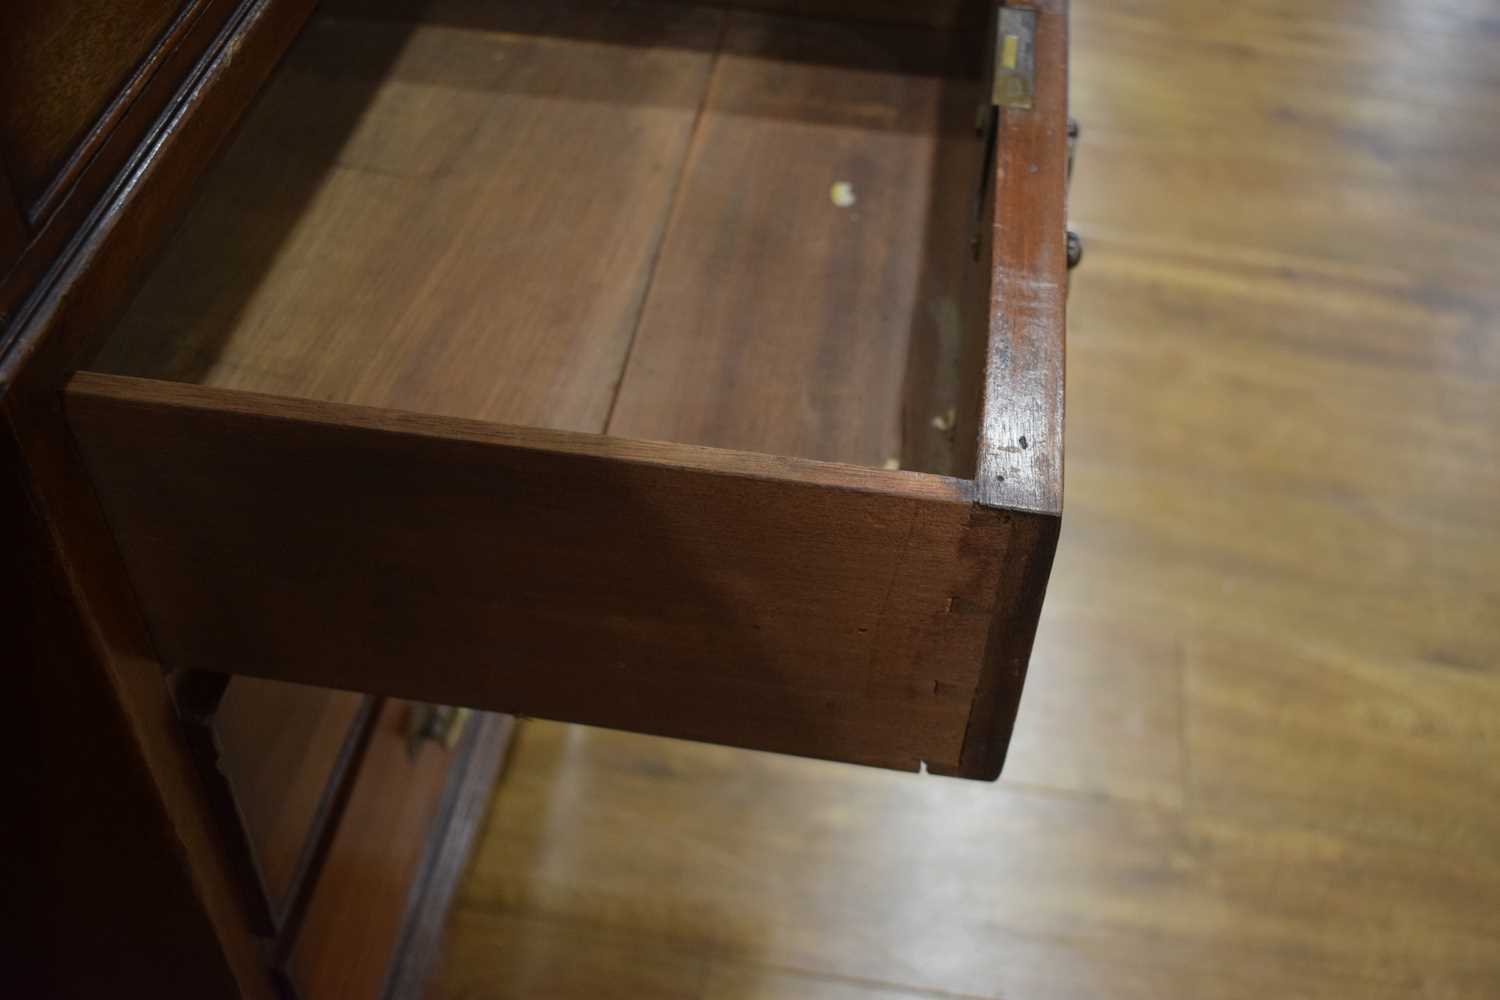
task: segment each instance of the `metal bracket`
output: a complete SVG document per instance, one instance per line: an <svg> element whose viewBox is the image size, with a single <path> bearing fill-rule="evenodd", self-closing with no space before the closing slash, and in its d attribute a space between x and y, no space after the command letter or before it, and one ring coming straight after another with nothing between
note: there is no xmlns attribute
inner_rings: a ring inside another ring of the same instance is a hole
<svg viewBox="0 0 1500 1000"><path fill-rule="evenodd" d="M1080 127L1077 121L1069 116L1067 127L1067 149L1066 184L1070 190L1080 135Z"/></svg>
<svg viewBox="0 0 1500 1000"><path fill-rule="evenodd" d="M993 68L991 102L994 107L1023 108L1028 109L1032 107L1035 88L1035 36L1037 15L1035 10L1021 7L1001 6L996 9L994 45L991 57Z"/></svg>
<svg viewBox="0 0 1500 1000"><path fill-rule="evenodd" d="M1082 239L1076 232L1070 229L1066 231L1066 253L1067 267L1070 271L1075 268L1082 262L1084 251Z"/></svg>
<svg viewBox="0 0 1500 1000"><path fill-rule="evenodd" d="M1069 117L1067 129L1067 145L1066 188L1070 191L1080 131L1077 121ZM1075 231L1068 229L1066 237L1067 266L1070 271L1079 265L1083 259L1084 249L1081 237Z"/></svg>
<svg viewBox="0 0 1500 1000"><path fill-rule="evenodd" d="M437 743L450 750L456 745L470 714L470 709L450 706L420 704L412 706L407 722L407 748L409 757L416 759L424 742Z"/></svg>
<svg viewBox="0 0 1500 1000"><path fill-rule="evenodd" d="M1034 9L1007 6L1002 3L992 6L988 33L991 43L986 50L986 69L982 78L990 83L989 100L978 107L976 129L983 144L981 173L974 199L969 249L976 260L980 257L983 226L983 211L994 167L999 128L1000 108L1032 109L1035 90L1035 36L1037 15Z"/></svg>

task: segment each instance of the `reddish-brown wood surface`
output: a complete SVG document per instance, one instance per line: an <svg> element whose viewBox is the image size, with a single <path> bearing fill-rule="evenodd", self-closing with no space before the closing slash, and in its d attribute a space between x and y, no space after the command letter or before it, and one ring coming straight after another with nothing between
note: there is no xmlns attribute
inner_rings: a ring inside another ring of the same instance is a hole
<svg viewBox="0 0 1500 1000"><path fill-rule="evenodd" d="M471 853L483 833L495 785L502 775L518 722L513 717L484 713L471 714L455 747L456 760L450 769L438 819L431 831L397 951L388 968L384 994L385 1000L419 1000L431 996L429 986L444 943L447 919L462 876L469 864Z"/></svg>
<svg viewBox="0 0 1500 1000"><path fill-rule="evenodd" d="M1067 0L1041 0L1030 5L1037 10L1035 44L1036 78L1033 108L1000 108L993 185L993 233L989 250L993 272L990 303L989 353L985 363L976 478L979 500L986 505L1060 514L1062 509L1065 322L1067 287L1065 198L1067 149Z"/></svg>
<svg viewBox="0 0 1500 1000"><path fill-rule="evenodd" d="M157 47L159 39L173 21L194 5L193 0L135 0L110 4L94 2L46 3L19 1L6 4L0 17L0 92L6 96L0 107L0 150L16 190L29 209L45 200L44 193L56 182L66 180L68 162L86 151L89 134L121 91L127 89L138 65Z"/></svg>
<svg viewBox="0 0 1500 1000"><path fill-rule="evenodd" d="M360 694L244 677L232 680L211 721L220 742L219 766L230 780L274 914L285 913L325 798L333 792L332 781L342 752L354 734L352 728L364 699Z"/></svg>
<svg viewBox="0 0 1500 1000"><path fill-rule="evenodd" d="M1025 603L995 604L1008 574L1031 580L1030 562L1011 547L1031 540L1011 513L977 508L965 482L930 476L391 412L96 374L80 374L67 393L69 414L165 661L311 683L909 769L921 762L978 776L993 771L992 760L963 756L976 695L1006 699L980 671L994 618L1010 619Z"/></svg>
<svg viewBox="0 0 1500 1000"><path fill-rule="evenodd" d="M1069 210L1088 247L1068 297L1067 515L1006 775L998 787L924 780L542 723L526 723L451 924L443 995L834 1000L981 998L1491 1000L1500 996L1500 365L1500 196L1500 74L1495 73L1494 5L1074 0L1069 100L1084 129Z"/></svg>
<svg viewBox="0 0 1500 1000"><path fill-rule="evenodd" d="M458 1L425 9L341 5L312 23L218 168L166 256L92 368L117 373L547 427L594 431L880 466L905 455L914 468L937 470L960 429L932 428L950 405L925 385L917 398L925 413L912 448L902 441L903 386L910 360L931 343L955 340L961 299L971 207L981 150L970 129L978 35L654 4L563 7ZM937 382L955 379L953 344L942 360L921 362ZM835 182L851 186L855 204L839 207L829 196Z"/></svg>
<svg viewBox="0 0 1500 1000"><path fill-rule="evenodd" d="M736 14L728 19L682 184L609 427L609 433L876 466L902 457L902 393L912 342L936 334L937 321L956 292L944 287L938 263L966 261L967 220L962 216L970 185L938 191L945 96L978 40L930 30ZM979 146L965 141L976 166ZM842 184L843 205L831 195Z"/></svg>
<svg viewBox="0 0 1500 1000"><path fill-rule="evenodd" d="M46 939L38 956L51 975L40 995L96 995L103 988L154 982L169 993L263 996L271 989L245 919L214 823L201 798L199 780L177 731L173 708L114 546L62 419L59 390L65 376L109 328L201 170L307 12L301 0L274 0L247 10L229 59L223 51L187 80L193 60L151 78L166 98L186 86L181 104L155 131L124 185L27 309L6 328L0 347L0 400L7 430L7 512L18 506L28 516L3 520L21 539L5 551L30 554L39 570L20 570L26 601L4 603L15 619L22 669L33 678L37 719L50 719L45 732L64 738L59 752L13 754L25 788L40 789L42 836L22 890L41 874L45 918L25 921ZM160 945L168 940L182 953L165 969ZM51 265L57 242L23 267ZM6 277L8 292L22 267Z"/></svg>
<svg viewBox="0 0 1500 1000"><path fill-rule="evenodd" d="M578 5L559 9L507 2L479 6L474 29L371 18L319 16L299 39L95 366L105 370L252 390L577 430L603 430L630 343L712 58L721 13L687 7ZM517 31L531 23L563 37Z"/></svg>
<svg viewBox="0 0 1500 1000"><path fill-rule="evenodd" d="M943 75L966 64L964 39L938 33L681 9L578 7L555 15L519 5L436 7L432 22L326 17L298 49L171 253L98 363L108 370L323 400L583 430L625 437L685 441L683 448L591 439L125 381L80 379L76 416L162 645L178 667L220 656L231 614L249 643L225 661L247 672L862 761L993 775L1012 721L1032 625L1056 538L1055 502L1017 502L1051 519L974 514L968 484L790 462L788 454L881 466L903 454L941 454L901 444L904 362L919 353L935 371L963 356L954 343L913 349L910 336L985 339L953 299L985 284L978 266L963 280L929 262L967 254L960 212L972 191L947 189L943 131L962 92ZM359 672L306 648L336 633L307 617L311 603L269 593L263 554L305 515L258 496L279 486L249 475L235 440L273 441L326 507L353 504L342 542L313 530L272 574L350 572L362 596L329 610L374 656ZM990 416L1047 408L1026 392L1061 376L1042 346L998 324L997 360L1019 381L988 392ZM475 505L454 521L444 511L455 474L497 491L507 525L567 523L565 537L493 541L496 522ZM249 505L267 516L239 538L243 557L213 564L222 590L211 604L191 581L227 505ZM874 638L889 600L894 631L920 629L931 592L953 588L941 601L985 620L932 618L943 645L924 670L911 648ZM944 492L922 567L891 564L916 543L898 527L914 484ZM415 681L394 651L435 633L445 645L439 674ZM537 140L500 176L478 164L491 136L522 130ZM650 166L627 136L591 125L591 100L657 138ZM550 566L525 612L496 603L502 571L535 584L533 565ZM185 451L144 468L128 437L148 428ZM367 478L385 448L403 480L448 483L420 496ZM564 596L589 558L612 568L574 607ZM529 636L522 661L562 668L491 667L498 642ZM825 539L826 581L794 563L807 536ZM638 690L603 669L638 654L650 660ZM146 510L145 496L182 490L178 519ZM583 129L613 157L581 160L568 138ZM1032 463L1010 490L1047 494L1046 469ZM414 517L420 530L392 557L371 541L399 536ZM601 65L629 71L630 88L600 91ZM388 556L423 584L396 598ZM1018 118L1001 128L1004 148L1017 149L1030 125ZM868 509L845 503L850 486L886 495ZM630 198L581 196L568 177L607 193L617 180ZM529 264L506 272L510 240L525 240ZM840 179L854 187L855 204L834 205L828 189ZM784 457L733 457L691 445L725 445ZM467 449L481 442L508 458L493 467ZM656 591L630 561L662 564ZM586 278L605 258L624 281ZM1024 246L1035 217L1007 220ZM374 41L351 56L342 43L354 34ZM659 530L696 536L684 552ZM279 433L293 423L310 430L306 443ZM695 671L728 655L727 675ZM250 234L225 253L223 229ZM559 474L572 491L559 500L549 490ZM932 406L931 385L907 396ZM538 621L563 634L542 643ZM168 540L150 552L142 530ZM1033 429L1041 457L1054 445ZM374 598L395 609L371 618Z"/></svg>
<svg viewBox="0 0 1500 1000"><path fill-rule="evenodd" d="M409 911L408 905L442 801L455 753L441 744L427 740L412 747L408 738L409 716L421 707L393 699L381 709L309 904L286 961L286 971L304 1000L362 1000L378 996L399 943Z"/></svg>
<svg viewBox="0 0 1500 1000"><path fill-rule="evenodd" d="M230 22L244 23L252 5L231 0L205 0L177 5L180 12L161 25L173 4L147 0L132 4L88 3L53 4L34 0L17 0L0 17L15 19L17 32L4 40L14 44L19 58L0 62L15 81L15 92L0 85L0 93L43 91L26 103L8 100L10 138L27 149L20 154L25 163L36 154L26 131L40 132L41 157L66 152L41 190L29 193L12 177L19 212L30 221L29 241L14 268L0 270L0 315L13 316L102 197L111 197L120 176L198 63ZM274 21L296 5L281 0L264 12ZM80 135L69 132L71 119L87 127ZM91 119L87 107L96 101L107 101ZM124 22L129 40L110 36ZM124 79L111 74L130 70ZM144 46L132 54L131 43Z"/></svg>
<svg viewBox="0 0 1500 1000"><path fill-rule="evenodd" d="M163 798L185 788L191 769L161 772L161 746L143 745L135 721L112 681L124 650L101 648L99 620L78 605L73 585L25 479L27 473L9 423L0 421L0 546L8 586L0 608L12 718L0 743L7 801L0 866L0 914L7 929L5 988L13 996L82 998L118 994L122 984L150 983L163 993L223 996L235 990L236 955L214 935L214 906L232 901L207 898L195 873L182 863L181 850L203 847L196 830L186 829ZM174 961L162 961L161 942L172 941ZM126 669L151 665L127 660Z"/></svg>

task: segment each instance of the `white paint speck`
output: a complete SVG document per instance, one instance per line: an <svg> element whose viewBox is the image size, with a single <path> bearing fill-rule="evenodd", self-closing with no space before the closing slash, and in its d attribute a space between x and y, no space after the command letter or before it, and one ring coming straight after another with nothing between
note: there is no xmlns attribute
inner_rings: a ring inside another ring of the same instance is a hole
<svg viewBox="0 0 1500 1000"><path fill-rule="evenodd" d="M848 208L853 206L857 200L852 185L846 181L838 181L831 186L830 193L831 200L834 205L841 208Z"/></svg>

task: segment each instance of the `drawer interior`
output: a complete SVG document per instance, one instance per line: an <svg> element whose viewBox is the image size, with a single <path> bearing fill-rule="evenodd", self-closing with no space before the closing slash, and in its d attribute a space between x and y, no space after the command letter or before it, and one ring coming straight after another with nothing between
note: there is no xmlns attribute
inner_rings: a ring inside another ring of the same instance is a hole
<svg viewBox="0 0 1500 1000"><path fill-rule="evenodd" d="M92 368L103 372L547 428L969 476L973 449L952 448L964 330L984 321L989 286L970 249L984 148L974 131L983 32L668 3L459 2L332 5L310 21L198 194L195 205Z"/></svg>
<svg viewBox="0 0 1500 1000"><path fill-rule="evenodd" d="M988 31L957 19L968 3L908 7L767 0L734 4L353 0L325 5L289 50L107 343L64 390L67 419L164 664L891 767L994 779L1002 765L1058 533L1061 508L1067 135L1066 4L1057 0L996 17L1008 52L1035 52L1034 103L1001 106L979 85ZM799 17L747 7L855 11L869 20Z"/></svg>

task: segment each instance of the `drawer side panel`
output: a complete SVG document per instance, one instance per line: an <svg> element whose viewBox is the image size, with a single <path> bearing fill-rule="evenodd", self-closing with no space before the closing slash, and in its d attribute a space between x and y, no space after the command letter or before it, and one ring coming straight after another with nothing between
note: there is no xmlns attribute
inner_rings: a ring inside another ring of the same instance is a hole
<svg viewBox="0 0 1500 1000"><path fill-rule="evenodd" d="M1025 571L1034 539L1012 514L975 507L969 483L905 473L531 429L84 373L69 386L67 410L165 661L174 668L197 666L305 683L903 769L984 770L962 756L976 697L1004 698L982 667L992 628L1018 611L1005 575Z"/></svg>

